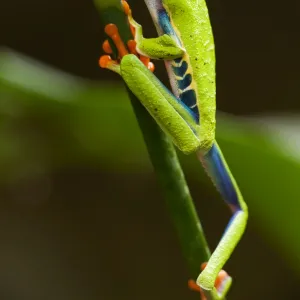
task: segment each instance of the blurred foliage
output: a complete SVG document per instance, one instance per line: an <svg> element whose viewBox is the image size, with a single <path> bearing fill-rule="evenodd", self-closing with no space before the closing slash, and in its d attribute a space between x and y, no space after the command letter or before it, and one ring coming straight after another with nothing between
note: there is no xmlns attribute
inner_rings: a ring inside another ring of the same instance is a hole
<svg viewBox="0 0 300 300"><path fill-rule="evenodd" d="M55 168L74 163L75 161L127 172L149 171L151 169L141 137L123 86L115 83L101 83L84 80L55 70L8 50L2 50L0 58L1 125L1 175L6 179L20 168L19 161L26 155L26 161L32 159L38 163L35 154L25 150L36 147L45 149L43 163L47 162L47 168ZM217 138L237 179L250 208L250 218L255 218L263 231L270 237L277 250L286 252L285 258L292 267L300 272L300 240L295 237L295 233L300 229L300 221L299 217L300 205L298 198L300 191L298 180L300 176L300 162L299 145L297 145L299 122L287 117L238 118L224 114L218 114ZM32 136L32 140L22 139L22 134L10 126L12 119L25 120L34 114L38 126L47 127L47 122L53 123L54 127L45 141L41 136ZM206 184L210 185L193 156L187 157L180 155L187 170Z"/></svg>

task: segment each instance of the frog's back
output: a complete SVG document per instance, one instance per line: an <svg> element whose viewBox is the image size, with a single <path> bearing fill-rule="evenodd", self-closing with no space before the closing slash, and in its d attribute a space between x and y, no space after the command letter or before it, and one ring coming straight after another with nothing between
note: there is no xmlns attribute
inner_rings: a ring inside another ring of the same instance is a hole
<svg viewBox="0 0 300 300"><path fill-rule="evenodd" d="M187 104L196 116L196 120L199 124L199 135L201 142L203 148L209 148L214 139L215 127L215 96L216 92L215 83L215 62L214 41L207 8L204 0L145 0L150 10L152 5L152 17L160 34L167 33L175 36L186 50L186 54L180 59L172 61L166 63L173 91L174 94ZM157 12L153 15L154 5Z"/></svg>

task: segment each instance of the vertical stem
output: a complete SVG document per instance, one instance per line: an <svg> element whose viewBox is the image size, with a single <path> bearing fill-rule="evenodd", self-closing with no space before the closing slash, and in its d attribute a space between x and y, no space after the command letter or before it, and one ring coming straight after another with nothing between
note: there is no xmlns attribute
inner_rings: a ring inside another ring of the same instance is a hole
<svg viewBox="0 0 300 300"><path fill-rule="evenodd" d="M131 92L129 91L131 102L141 130L146 144L149 155L159 182L162 188L166 202L167 208L178 235L183 254L187 262L192 278L196 278L200 270L200 264L208 260L210 256L210 252L199 220L182 170L175 150L172 141L161 130L150 115Z"/></svg>

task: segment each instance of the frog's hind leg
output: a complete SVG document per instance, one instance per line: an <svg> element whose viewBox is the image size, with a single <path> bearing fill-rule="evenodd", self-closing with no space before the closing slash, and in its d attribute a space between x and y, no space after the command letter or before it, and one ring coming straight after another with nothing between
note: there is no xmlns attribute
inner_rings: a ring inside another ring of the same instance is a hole
<svg viewBox="0 0 300 300"><path fill-rule="evenodd" d="M221 270L218 275L214 283L215 291L218 294L217 299L219 299L219 295L225 295L227 292L232 282L232 279L225 270ZM208 298L206 297L204 292L200 287L194 280L190 279L188 282L188 287L192 290L198 292L200 292L201 298L201 300L208 300ZM201 266L201 270L204 270L207 264L208 263L203 263Z"/></svg>
<svg viewBox="0 0 300 300"><path fill-rule="evenodd" d="M216 279L220 271L232 253L235 247L239 241L245 229L248 216L248 210L237 184L216 141L207 153L198 152L198 157L225 201L232 211L233 215L217 247L213 253L204 269L197 279L197 283L205 293L212 290ZM223 299L232 281L226 281L221 286L221 290L218 291L219 299Z"/></svg>

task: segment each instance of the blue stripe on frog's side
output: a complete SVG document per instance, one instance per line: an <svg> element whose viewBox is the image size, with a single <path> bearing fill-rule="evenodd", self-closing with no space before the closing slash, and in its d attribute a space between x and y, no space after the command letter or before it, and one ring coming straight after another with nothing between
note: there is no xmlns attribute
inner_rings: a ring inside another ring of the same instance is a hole
<svg viewBox="0 0 300 300"><path fill-rule="evenodd" d="M228 204L233 207L236 211L241 209L239 201L237 192L232 181L232 179L225 164L221 154L219 148L216 144L213 144L212 148L206 153L203 159L205 167L208 168L208 172L212 178L220 192L227 203Z"/></svg>
<svg viewBox="0 0 300 300"><path fill-rule="evenodd" d="M180 95L180 100L188 106L193 112L195 116L196 121L199 123L199 117L198 108L196 104L196 94L194 90L192 89L191 89L184 92Z"/></svg>
<svg viewBox="0 0 300 300"><path fill-rule="evenodd" d="M175 61L178 61L178 59L174 60L174 62L176 62L178 64L181 62L182 62L180 66L181 67L173 67L173 70L176 76L181 77L183 77L186 73L188 69L188 63L186 61L182 61L181 57L178 62Z"/></svg>
<svg viewBox="0 0 300 300"><path fill-rule="evenodd" d="M191 74L186 74L182 79L178 80L178 86L180 90L183 90L190 86L192 82L192 78Z"/></svg>
<svg viewBox="0 0 300 300"><path fill-rule="evenodd" d="M165 9L160 9L158 12L158 19L159 25L163 33L171 36L175 38L180 45L181 45L181 42L174 29L170 21L170 19Z"/></svg>
<svg viewBox="0 0 300 300"><path fill-rule="evenodd" d="M194 118L197 123L199 123L199 110L197 104L197 98L196 93L191 86L193 79L190 73L187 74L188 68L188 63L185 59L185 56L174 60L171 64L173 73L176 77L175 79L178 90L179 98L193 113L191 114ZM158 11L158 17L159 25L163 33L167 34L173 37L177 40L180 45L182 45L180 39L177 35L170 21L170 19L167 13L163 8Z"/></svg>

